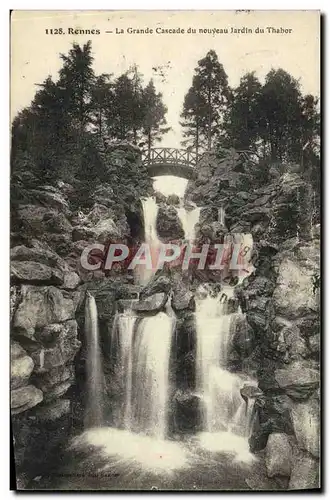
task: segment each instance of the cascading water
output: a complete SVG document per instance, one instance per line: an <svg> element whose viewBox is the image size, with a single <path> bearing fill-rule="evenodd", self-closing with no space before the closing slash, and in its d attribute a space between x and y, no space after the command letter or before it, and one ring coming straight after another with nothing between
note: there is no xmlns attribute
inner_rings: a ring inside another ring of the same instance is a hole
<svg viewBox="0 0 330 500"><path fill-rule="evenodd" d="M173 315L161 312L153 316L143 318L135 329L137 318L130 310L116 316L112 333L112 349L117 351L116 358L116 366L119 371L123 386L123 395L120 406L115 418L115 426L161 439L166 438L167 428L167 407L169 390L169 365L171 344L175 323Z"/></svg>
<svg viewBox="0 0 330 500"><path fill-rule="evenodd" d="M87 399L85 413L85 428L96 427L101 426L103 422L102 405L103 383L103 376L101 356L99 342L98 315L95 299L88 291L87 293L85 307L85 331L87 352L86 369Z"/></svg>
<svg viewBox="0 0 330 500"><path fill-rule="evenodd" d="M240 391L246 381L254 383L241 375L229 372L227 368L227 358L230 345L231 325L236 315L241 313L226 314L226 303L221 303L220 296L213 297L209 295L196 301L197 352L197 389L201 396L203 406L202 415L204 431L201 435L201 441L204 446L215 451L229 451L230 447L242 448L235 451L248 453L247 440L250 432L253 404L246 403L241 396Z"/></svg>
<svg viewBox="0 0 330 500"><path fill-rule="evenodd" d="M176 209L183 228L186 240L190 241L194 241L196 236L195 226L199 222L201 207L195 207L191 210L187 210L187 209L183 207L179 207Z"/></svg>
<svg viewBox="0 0 330 500"><path fill-rule="evenodd" d="M172 337L175 325L174 320L168 313L160 312L154 316L143 318L137 329L136 342L134 346L133 357L133 385L134 387L132 401L132 422L134 430L161 439L165 439L167 432L167 413L169 390L169 368L171 344Z"/></svg>
<svg viewBox="0 0 330 500"><path fill-rule="evenodd" d="M225 211L223 207L221 206L218 210L218 220L224 227L225 225Z"/></svg>
<svg viewBox="0 0 330 500"><path fill-rule="evenodd" d="M120 314L116 314L112 330L111 347L111 357L116 359L116 375L119 377L123 384L122 399L119 409L118 409L114 418L116 427L130 430L132 421L131 410L132 386L132 363L133 341L134 327L137 319L129 308L128 310Z"/></svg>
<svg viewBox="0 0 330 500"><path fill-rule="evenodd" d="M156 272L160 242L157 233L156 227L158 210L158 205L153 197L149 197L141 200L143 210L145 237L145 242L149 247L153 265L153 269L147 269L145 265L137 265L135 269L135 277L137 282L144 285L148 283L148 282Z"/></svg>

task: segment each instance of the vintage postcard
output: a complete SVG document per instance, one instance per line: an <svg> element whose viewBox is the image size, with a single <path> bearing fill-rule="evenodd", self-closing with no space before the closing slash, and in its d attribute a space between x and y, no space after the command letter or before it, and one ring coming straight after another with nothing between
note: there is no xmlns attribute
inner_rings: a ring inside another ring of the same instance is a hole
<svg viewBox="0 0 330 500"><path fill-rule="evenodd" d="M11 384L12 464L17 490L90 491L166 490L179 491L287 491L320 489L320 42L320 11L15 11L11 13Z"/></svg>

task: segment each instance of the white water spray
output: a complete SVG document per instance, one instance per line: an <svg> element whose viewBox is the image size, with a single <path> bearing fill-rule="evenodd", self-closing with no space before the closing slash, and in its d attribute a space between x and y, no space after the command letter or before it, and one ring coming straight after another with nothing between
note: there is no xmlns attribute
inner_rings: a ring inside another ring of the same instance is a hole
<svg viewBox="0 0 330 500"><path fill-rule="evenodd" d="M186 208L182 207L175 208L176 209L183 228L186 240L190 241L194 241L196 237L196 233L195 226L199 222L201 207L195 207L191 210L187 210Z"/></svg>
<svg viewBox="0 0 330 500"><path fill-rule="evenodd" d="M238 313L226 314L226 303L220 303L220 296L214 297L208 296L197 301L196 319L197 337L197 388L202 397L203 403L203 425L204 431L200 437L202 445L212 451L234 451L240 455L249 456L247 439L250 435L253 406L253 402L246 403L239 392L245 382L254 383L247 378L240 374L232 373L227 370L227 360L231 338L231 325L233 320Z"/></svg>
<svg viewBox="0 0 330 500"><path fill-rule="evenodd" d="M87 352L86 369L87 379L86 383L87 387L87 399L85 409L85 428L101 426L103 422L102 405L103 383L103 376L101 356L99 342L98 315L95 299L88 291L85 306L85 331Z"/></svg>

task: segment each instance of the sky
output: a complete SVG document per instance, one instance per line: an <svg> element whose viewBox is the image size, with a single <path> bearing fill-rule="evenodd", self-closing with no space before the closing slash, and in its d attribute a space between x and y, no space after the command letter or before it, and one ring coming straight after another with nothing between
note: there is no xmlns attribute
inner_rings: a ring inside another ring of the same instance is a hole
<svg viewBox="0 0 330 500"><path fill-rule="evenodd" d="M163 93L163 100L168 109L167 121L172 130L162 139L161 147L179 147L182 137L179 122L184 97L191 84L193 73L199 59L203 58L210 49L215 50L226 71L231 86L238 86L240 77L248 71L255 71L261 82L271 68L283 68L300 81L303 92L319 95L320 76L319 35L319 11L116 11L17 11L12 14L11 37L11 117L31 102L37 89L36 85L50 75L56 80L61 64L59 54L68 52L73 41L82 44L91 39L95 74L110 73L118 76L130 68L132 64L137 63L146 83L153 77L157 90ZM100 30L100 34L70 34L69 29L95 29ZM185 30L184 34L155 34L156 28ZM228 29L229 33L199 34L199 29ZM127 34L128 28L154 30L153 34ZM268 33L266 27L283 28L292 31L286 34ZM159 66L164 67L165 80L152 69ZM252 29L252 33L231 33L232 28L236 30L246 28ZM46 34L46 30L53 30L63 28L63 34ZM265 33L255 33L257 27L265 29ZM197 30L196 34L188 34L189 27Z"/></svg>

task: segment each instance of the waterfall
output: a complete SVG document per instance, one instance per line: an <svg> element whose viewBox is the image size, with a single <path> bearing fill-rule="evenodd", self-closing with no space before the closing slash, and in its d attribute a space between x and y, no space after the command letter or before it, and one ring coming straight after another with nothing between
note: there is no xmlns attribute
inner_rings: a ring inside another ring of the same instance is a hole
<svg viewBox="0 0 330 500"><path fill-rule="evenodd" d="M149 197L141 200L143 209L144 220L145 236L145 242L151 245L151 246L159 244L159 241L156 228L156 224L158 211L158 205L153 197Z"/></svg>
<svg viewBox="0 0 330 500"><path fill-rule="evenodd" d="M226 314L227 304L219 302L220 295L214 297L208 296L198 300L196 304L197 352L197 388L202 398L203 404L203 411L202 415L204 434L203 438L208 447L215 447L214 440L219 437L219 446L222 450L224 434L227 440L227 446L230 441L228 435L234 436L232 442L234 446L237 442L236 436L244 439L244 444L250 433L253 406L250 402L246 403L240 394L240 390L248 379L240 374L232 373L227 370L227 358L230 346L231 336L231 325L238 313Z"/></svg>
<svg viewBox="0 0 330 500"><path fill-rule="evenodd" d="M225 211L223 207L221 206L218 210L218 220L224 227L225 225Z"/></svg>
<svg viewBox="0 0 330 500"><path fill-rule="evenodd" d="M144 222L145 238L145 243L148 244L150 251L153 265L153 269L147 269L145 265L137 265L134 272L135 276L137 282L143 285L147 284L155 273L157 266L160 243L158 236L156 227L158 210L158 205L153 197L149 197L141 200L143 211Z"/></svg>
<svg viewBox="0 0 330 500"><path fill-rule="evenodd" d="M103 422L102 405L103 383L103 376L101 356L99 343L98 314L95 299L88 291L87 293L85 307L85 321L86 351L87 355L86 364L86 379L87 397L85 411L85 428L101 426Z"/></svg>
<svg viewBox="0 0 330 500"><path fill-rule="evenodd" d="M183 207L178 207L176 209L182 225L184 232L186 240L190 241L194 241L196 236L195 225L199 222L201 207L196 207L191 210L188 210Z"/></svg>
<svg viewBox="0 0 330 500"><path fill-rule="evenodd" d="M167 432L167 411L169 388L169 367L171 343L174 329L174 318L169 314L161 312L153 316L143 318L135 329L137 318L130 310L116 316L112 333L112 349L117 351L116 366L122 380L123 396L115 420L115 425L127 430L148 435L160 439L165 439Z"/></svg>
<svg viewBox="0 0 330 500"><path fill-rule="evenodd" d="M133 362L134 377L133 384L134 388L132 402L133 425L136 431L161 439L165 439L167 432L167 414L169 390L169 369L171 342L174 329L174 318L164 312L160 312L154 316L143 318L137 329L136 344L134 345Z"/></svg>
<svg viewBox="0 0 330 500"><path fill-rule="evenodd" d="M130 309L122 313L116 313L112 329L111 348L111 358L116 359L116 374L120 379L123 385L122 401L114 419L115 421L116 427L122 427L130 431L132 417L131 416L132 381L132 362L133 340L134 327L137 319Z"/></svg>

